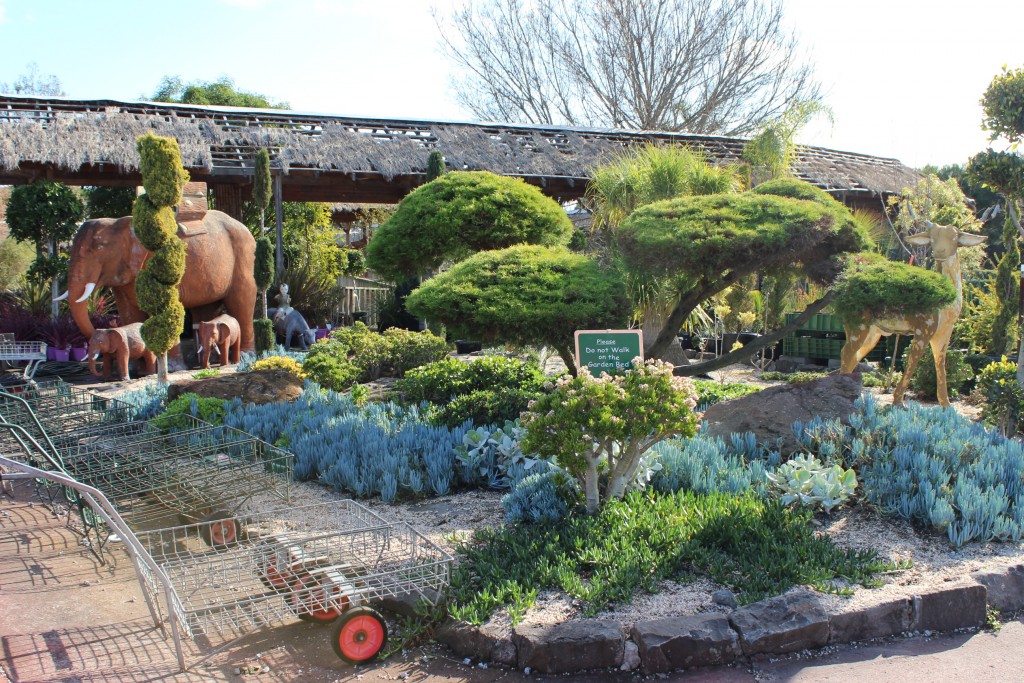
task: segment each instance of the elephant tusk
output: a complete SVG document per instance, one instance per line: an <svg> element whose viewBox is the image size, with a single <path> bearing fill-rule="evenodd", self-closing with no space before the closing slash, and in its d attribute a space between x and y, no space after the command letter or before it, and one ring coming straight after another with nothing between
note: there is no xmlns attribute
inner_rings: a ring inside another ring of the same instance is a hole
<svg viewBox="0 0 1024 683"><path fill-rule="evenodd" d="M69 295L69 291L65 291L64 293L57 297L53 297L53 302L60 301L67 299Z"/></svg>
<svg viewBox="0 0 1024 683"><path fill-rule="evenodd" d="M98 352L94 354L93 359L94 360L99 360L101 356L101 354L102 353Z"/></svg>
<svg viewBox="0 0 1024 683"><path fill-rule="evenodd" d="M202 353L203 349L203 347L204 346L200 345L197 350L197 354L200 353Z"/></svg>
<svg viewBox="0 0 1024 683"><path fill-rule="evenodd" d="M80 303L84 301L90 297L96 286L96 283L90 282L86 284L84 292L81 297L76 300L76 303Z"/></svg>
<svg viewBox="0 0 1024 683"><path fill-rule="evenodd" d="M219 347L215 346L211 348L218 354L216 355L220 356L221 354Z"/></svg>

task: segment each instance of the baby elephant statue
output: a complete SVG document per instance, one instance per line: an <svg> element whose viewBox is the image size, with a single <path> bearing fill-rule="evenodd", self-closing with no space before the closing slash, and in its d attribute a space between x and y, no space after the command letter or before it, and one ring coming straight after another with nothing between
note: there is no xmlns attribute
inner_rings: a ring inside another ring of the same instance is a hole
<svg viewBox="0 0 1024 683"><path fill-rule="evenodd" d="M275 333L284 338L284 345L286 349L291 348L291 340L294 335L298 335L298 347L304 351L315 342L315 331L311 329L302 315L295 308L288 308L285 314L284 309L278 308L272 317Z"/></svg>
<svg viewBox="0 0 1024 683"><path fill-rule="evenodd" d="M200 357L202 368L209 368L211 352L216 351L219 358L219 363L223 366L229 363L238 363L240 359L241 345L240 326L235 318L225 313L209 321L201 322L198 333L200 346L197 351Z"/></svg>
<svg viewBox="0 0 1024 683"><path fill-rule="evenodd" d="M90 339L88 350L90 372L96 376L109 377L113 368L118 378L129 379L129 360L141 359L145 374L151 374L155 371L156 359L154 354L147 349L141 335L141 323L134 323L120 327L107 329L96 329ZM96 361L102 359L102 374L97 370Z"/></svg>

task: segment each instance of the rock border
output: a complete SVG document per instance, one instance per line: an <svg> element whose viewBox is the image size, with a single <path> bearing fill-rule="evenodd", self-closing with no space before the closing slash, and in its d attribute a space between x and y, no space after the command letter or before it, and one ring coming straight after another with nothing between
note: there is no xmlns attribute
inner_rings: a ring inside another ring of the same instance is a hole
<svg viewBox="0 0 1024 683"><path fill-rule="evenodd" d="M618 621L593 619L549 625L521 625L510 635L489 624L478 627L451 620L440 627L434 637L461 656L542 673L574 673L591 669L641 670L645 674L720 665L761 654L783 654L833 645L921 631L947 631L984 626L989 606L1003 613L1024 609L1024 564L1001 569L973 572L970 583L925 592L852 611L827 613L814 591L797 587L784 594L733 610L729 613L708 613L636 622L628 632Z"/></svg>

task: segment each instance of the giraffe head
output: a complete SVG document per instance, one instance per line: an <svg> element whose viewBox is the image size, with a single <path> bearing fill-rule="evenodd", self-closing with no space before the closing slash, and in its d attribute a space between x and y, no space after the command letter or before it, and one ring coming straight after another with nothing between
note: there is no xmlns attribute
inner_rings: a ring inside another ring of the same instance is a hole
<svg viewBox="0 0 1024 683"><path fill-rule="evenodd" d="M932 255L938 261L943 261L953 258L956 254L959 247L964 246L973 246L981 244L987 240L987 236L964 232L953 226L947 226L925 221L926 230L908 237L907 242L916 246L931 246Z"/></svg>

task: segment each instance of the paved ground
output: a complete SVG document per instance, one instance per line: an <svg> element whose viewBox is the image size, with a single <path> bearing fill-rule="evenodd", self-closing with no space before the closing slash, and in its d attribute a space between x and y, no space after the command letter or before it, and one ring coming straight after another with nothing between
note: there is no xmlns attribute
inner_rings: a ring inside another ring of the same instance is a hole
<svg viewBox="0 0 1024 683"><path fill-rule="evenodd" d="M179 673L172 646L153 625L126 553L114 551L107 565L101 565L72 532L32 499L25 484L17 485L14 497L0 494L0 681L15 683L92 683L101 681L166 682L232 681L325 683L350 680L459 681L478 683L537 680L520 672L467 665L440 646L419 647L398 653L383 663L354 669L336 658L329 645L325 628L299 623L270 628L231 641L201 638L187 643L188 673ZM937 681L1018 681L1024 679L1020 671L1024 649L1024 622L1014 620L997 633L957 634L836 648L813 657L763 658L743 667L677 673L652 678L656 680L750 683L754 681L916 682ZM646 678L638 674L593 674L572 677L573 683L632 682ZM255 673L238 675L235 669L255 664Z"/></svg>

